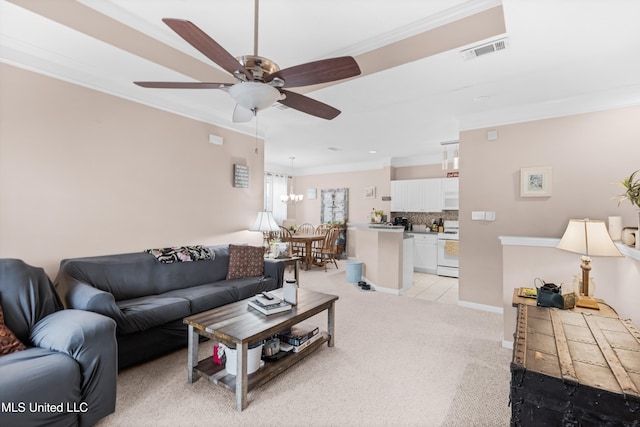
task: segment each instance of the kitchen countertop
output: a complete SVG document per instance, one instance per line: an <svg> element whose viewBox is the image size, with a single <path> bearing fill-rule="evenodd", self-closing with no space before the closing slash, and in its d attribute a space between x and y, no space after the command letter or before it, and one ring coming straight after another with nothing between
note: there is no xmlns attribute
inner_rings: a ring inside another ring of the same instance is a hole
<svg viewBox="0 0 640 427"><path fill-rule="evenodd" d="M400 233L404 232L404 226L395 226L386 224L370 223L348 223L348 228L354 228L363 230L367 230L377 232L389 232Z"/></svg>

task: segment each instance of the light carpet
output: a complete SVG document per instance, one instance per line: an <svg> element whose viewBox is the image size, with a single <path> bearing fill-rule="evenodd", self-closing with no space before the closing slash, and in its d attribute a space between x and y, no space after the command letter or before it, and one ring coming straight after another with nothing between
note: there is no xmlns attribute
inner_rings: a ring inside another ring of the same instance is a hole
<svg viewBox="0 0 640 427"><path fill-rule="evenodd" d="M440 426L508 426L510 417L508 404L511 352L501 347L502 315L457 306L372 291L364 292L346 281L342 262L339 270L301 272L301 287L338 295L336 306L335 348L323 347L275 379L249 393L247 409L240 413L235 410L235 394L203 379L189 385L186 380L187 350L183 349L158 359L126 370L119 374L116 412L100 422L98 426ZM212 344L206 343L200 345L201 358L210 357ZM327 328L326 312L312 318L320 327Z"/></svg>

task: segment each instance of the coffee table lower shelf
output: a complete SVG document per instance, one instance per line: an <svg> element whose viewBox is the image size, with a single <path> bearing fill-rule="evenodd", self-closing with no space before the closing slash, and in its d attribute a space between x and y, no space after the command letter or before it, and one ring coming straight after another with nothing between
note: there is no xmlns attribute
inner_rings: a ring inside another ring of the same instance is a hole
<svg viewBox="0 0 640 427"><path fill-rule="evenodd" d="M290 354L275 361L265 361L264 366L257 371L248 375L247 382L247 392L269 381L312 353L324 344L329 341L329 336L327 332L321 332L322 337L298 353L291 352ZM212 356L200 361L194 369L195 373L215 384L222 386L235 393L236 391L236 376L227 373L223 365L218 365L213 363Z"/></svg>

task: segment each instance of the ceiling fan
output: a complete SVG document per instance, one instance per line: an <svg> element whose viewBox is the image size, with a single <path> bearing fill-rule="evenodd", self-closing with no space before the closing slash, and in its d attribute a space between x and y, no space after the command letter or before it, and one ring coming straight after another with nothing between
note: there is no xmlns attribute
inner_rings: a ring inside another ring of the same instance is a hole
<svg viewBox="0 0 640 427"><path fill-rule="evenodd" d="M220 89L227 90L229 94L237 103L233 113L233 122L249 122L259 111L271 106L276 102L308 114L325 119L330 120L341 114L338 109L298 93L287 90L285 88L299 87L336 81L356 76L362 73L354 57L348 56L319 60L281 69L270 59L258 56L258 22L259 0L255 0L254 39L254 54L235 58L213 39L190 21L165 17L162 21L185 40L211 60L240 81L236 83L194 82L151 82L135 81L136 85L147 88L196 89Z"/></svg>

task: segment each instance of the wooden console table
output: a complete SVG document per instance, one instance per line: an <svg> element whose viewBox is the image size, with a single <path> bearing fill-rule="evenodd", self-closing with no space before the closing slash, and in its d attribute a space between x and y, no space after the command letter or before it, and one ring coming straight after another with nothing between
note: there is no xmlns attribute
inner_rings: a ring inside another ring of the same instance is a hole
<svg viewBox="0 0 640 427"><path fill-rule="evenodd" d="M512 409L511 426L526 426L554 425L563 426L636 426L640 424L640 331L628 320L621 320L612 308L599 300L600 310L581 309L564 310L536 306L535 299L519 297L515 289L513 303L518 312L511 369L510 402Z"/></svg>
<svg viewBox="0 0 640 427"><path fill-rule="evenodd" d="M582 312L601 316L606 317L613 317L617 318L619 317L617 313L614 309L601 299L595 299L598 303L600 310L595 310L576 306L576 307L567 311ZM522 304L530 306L538 306L535 298L520 297L518 294L519 288L515 288L513 293L512 306L517 308L519 304Z"/></svg>

